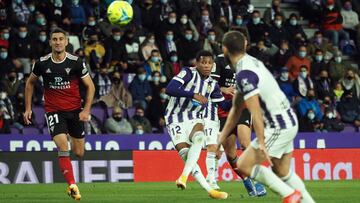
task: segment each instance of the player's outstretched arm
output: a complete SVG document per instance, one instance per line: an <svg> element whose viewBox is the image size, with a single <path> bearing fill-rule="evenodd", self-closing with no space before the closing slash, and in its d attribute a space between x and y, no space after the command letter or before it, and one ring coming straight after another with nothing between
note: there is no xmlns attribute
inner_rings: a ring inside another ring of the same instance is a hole
<svg viewBox="0 0 360 203"><path fill-rule="evenodd" d="M243 103L244 103L243 99L243 95L239 93L235 93L235 95L233 98L233 103L229 113L222 131L221 132L218 139L218 144L222 144L225 140L231 133L236 126L237 125L237 121L240 119L241 113L243 109Z"/></svg>
<svg viewBox="0 0 360 203"><path fill-rule="evenodd" d="M31 73L29 77L26 82L25 89L25 111L23 116L24 122L27 125L31 124L32 110L32 97L35 84L38 78L35 74Z"/></svg>
<svg viewBox="0 0 360 203"><path fill-rule="evenodd" d="M86 89L86 98L84 107L82 111L80 112L79 117L81 121L88 121L90 117L90 113L91 107L93 100L95 92L95 87L91 78L90 75L89 75L81 79Z"/></svg>
<svg viewBox="0 0 360 203"><path fill-rule="evenodd" d="M253 124L255 133L259 143L259 149L264 153L265 157L270 164L272 165L272 163L267 151L265 144L264 128L264 124L262 112L259 100L259 95L257 94L250 97L245 101L246 105L250 112L253 120Z"/></svg>

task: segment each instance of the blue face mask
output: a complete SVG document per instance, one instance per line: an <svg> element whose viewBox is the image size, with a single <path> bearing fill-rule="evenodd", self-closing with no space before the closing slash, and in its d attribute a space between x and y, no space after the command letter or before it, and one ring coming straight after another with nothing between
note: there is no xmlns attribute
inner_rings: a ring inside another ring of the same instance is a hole
<svg viewBox="0 0 360 203"><path fill-rule="evenodd" d="M172 35L166 35L167 42L168 41L172 41L174 36Z"/></svg>
<svg viewBox="0 0 360 203"><path fill-rule="evenodd" d="M260 23L260 18L253 18L253 24L257 25L258 24Z"/></svg>
<svg viewBox="0 0 360 203"><path fill-rule="evenodd" d="M318 62L322 61L323 57L322 55L316 55L315 58L316 61Z"/></svg>
<svg viewBox="0 0 360 203"><path fill-rule="evenodd" d="M297 20L296 19L292 19L291 21L290 19L290 23L292 26L296 26L297 24Z"/></svg>
<svg viewBox="0 0 360 203"><path fill-rule="evenodd" d="M4 33L3 36L4 39L7 40L9 39L10 34L8 33Z"/></svg>
<svg viewBox="0 0 360 203"><path fill-rule="evenodd" d="M243 20L241 19L236 19L235 23L236 21L236 25L240 26L241 24L242 26Z"/></svg>
<svg viewBox="0 0 360 203"><path fill-rule="evenodd" d="M177 62L178 61L178 57L176 56L171 56L170 59L172 62Z"/></svg>
<svg viewBox="0 0 360 203"><path fill-rule="evenodd" d="M168 98L168 95L165 93L160 93L160 98L164 100Z"/></svg>
<svg viewBox="0 0 360 203"><path fill-rule="evenodd" d="M8 52L0 52L0 55L1 59L6 59L8 55Z"/></svg>
<svg viewBox="0 0 360 203"><path fill-rule="evenodd" d="M138 76L141 81L144 81L146 79L146 75L144 74L142 74Z"/></svg>
<svg viewBox="0 0 360 203"><path fill-rule="evenodd" d="M299 51L299 55L302 59L303 58L306 56L306 51Z"/></svg>
<svg viewBox="0 0 360 203"><path fill-rule="evenodd" d="M79 0L73 0L72 2L74 3L72 4L76 6L79 5Z"/></svg>
<svg viewBox="0 0 360 203"><path fill-rule="evenodd" d="M88 22L88 25L91 26L95 26L96 24L96 22L95 21L92 21Z"/></svg>
<svg viewBox="0 0 360 203"><path fill-rule="evenodd" d="M186 34L185 37L187 40L191 40L193 36L191 35L193 34Z"/></svg>
<svg viewBox="0 0 360 203"><path fill-rule="evenodd" d="M15 2L18 4L20 4L24 1L20 0L17 0Z"/></svg>
<svg viewBox="0 0 360 203"><path fill-rule="evenodd" d="M19 32L19 37L21 38L25 38L27 36L27 32Z"/></svg>
<svg viewBox="0 0 360 203"><path fill-rule="evenodd" d="M121 38L121 36L119 35L114 35L113 38L115 41L119 41Z"/></svg>
<svg viewBox="0 0 360 203"><path fill-rule="evenodd" d="M160 60L159 57L154 57L156 56L152 57L151 56L151 61L154 63L160 62L158 61Z"/></svg>
<svg viewBox="0 0 360 203"><path fill-rule="evenodd" d="M161 3L166 4L168 1L169 0L160 0Z"/></svg>
<svg viewBox="0 0 360 203"><path fill-rule="evenodd" d="M32 5L28 7L28 8L30 12L34 12L35 10L35 6Z"/></svg>
<svg viewBox="0 0 360 203"><path fill-rule="evenodd" d="M158 76L154 76L153 78L153 82L159 83L158 82L160 81L160 77Z"/></svg>
<svg viewBox="0 0 360 203"><path fill-rule="evenodd" d="M47 38L47 36L45 35L41 35L40 34L39 39L41 42L45 42Z"/></svg>
<svg viewBox="0 0 360 203"><path fill-rule="evenodd" d="M46 23L45 18L37 18L36 21L38 25L45 25Z"/></svg>
<svg viewBox="0 0 360 203"><path fill-rule="evenodd" d="M215 41L216 36L214 35L209 35L208 38L208 40L213 41Z"/></svg>

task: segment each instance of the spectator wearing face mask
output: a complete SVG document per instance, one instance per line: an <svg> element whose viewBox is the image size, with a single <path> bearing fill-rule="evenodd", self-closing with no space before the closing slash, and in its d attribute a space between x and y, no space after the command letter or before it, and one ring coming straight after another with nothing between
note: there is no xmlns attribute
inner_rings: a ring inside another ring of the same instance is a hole
<svg viewBox="0 0 360 203"><path fill-rule="evenodd" d="M327 70L323 70L319 73L318 77L319 78L315 80L315 87L318 97L320 100L324 100L324 98L328 95L332 95L333 90L332 87L332 82L330 78L329 77L328 72Z"/></svg>
<svg viewBox="0 0 360 203"><path fill-rule="evenodd" d="M80 2L80 0L72 0L71 2L70 11L71 27L71 31L78 35L80 34L83 26L84 26L84 22L86 22L86 17L85 10L83 6Z"/></svg>
<svg viewBox="0 0 360 203"><path fill-rule="evenodd" d="M180 72L182 66L183 66L181 61L179 59L177 52L173 51L169 53L169 58L166 58L168 59L164 61L165 70L168 70L164 72L166 76L168 82L169 81L176 75Z"/></svg>
<svg viewBox="0 0 360 203"><path fill-rule="evenodd" d="M172 30L167 30L164 36L162 37L160 42L159 45L161 56L164 58L168 58L170 57L170 53L175 51L176 53L179 48L174 38L174 34Z"/></svg>
<svg viewBox="0 0 360 203"><path fill-rule="evenodd" d="M58 26L64 29L65 30L70 31L71 17L71 13L70 9L68 5L65 1L61 0L54 0L53 3L48 5L47 18L50 21L56 22Z"/></svg>
<svg viewBox="0 0 360 203"><path fill-rule="evenodd" d="M265 39L260 39L256 44L256 46L252 46L249 51L248 54L258 59L263 62L266 67L273 73L274 72L273 67L271 63L271 56L269 53L269 49L266 45L265 47Z"/></svg>
<svg viewBox="0 0 360 203"><path fill-rule="evenodd" d="M142 44L140 45L141 49L141 53L143 58L145 61L149 59L151 56L153 50L159 50L159 48L156 42L155 35L153 33L149 33L146 37ZM161 56L160 57L161 59Z"/></svg>
<svg viewBox="0 0 360 203"><path fill-rule="evenodd" d="M181 33L185 32L186 29L189 28L193 31L193 37L195 41L198 41L199 39L199 33L194 23L186 14L182 14L180 17L179 24L180 31Z"/></svg>
<svg viewBox="0 0 360 203"><path fill-rule="evenodd" d="M324 130L324 125L317 117L316 119L315 113L313 109L309 109L306 114L306 116L299 119L299 131L302 132L326 132L326 130Z"/></svg>
<svg viewBox="0 0 360 203"><path fill-rule="evenodd" d="M148 59L144 66L144 68L146 72L146 78L149 79L154 74L152 73L159 72L160 74L160 75L165 77L165 67L162 61L159 50L155 49L151 51L151 55Z"/></svg>
<svg viewBox="0 0 360 203"><path fill-rule="evenodd" d="M15 96L19 89L21 82L18 78L17 72L13 69L7 74L7 76L3 81L2 79L2 84L3 90L7 93L7 97L8 97L13 101L15 101Z"/></svg>
<svg viewBox="0 0 360 203"><path fill-rule="evenodd" d="M333 94L335 98L336 104L338 104L339 103L344 92L343 88L340 82L336 82L334 86L333 93Z"/></svg>
<svg viewBox="0 0 360 203"><path fill-rule="evenodd" d="M141 67L141 68L138 69L137 74L131 83L130 82L129 89L130 91L132 96L134 105L139 105L144 109L146 109L148 104L152 99L152 92L150 84L146 78L146 73L145 69Z"/></svg>
<svg viewBox="0 0 360 203"><path fill-rule="evenodd" d="M116 105L113 109L112 116L105 121L105 129L107 133L114 134L131 134L133 131L132 125L130 123L127 119L123 117L123 113L121 108L117 106Z"/></svg>
<svg viewBox="0 0 360 203"><path fill-rule="evenodd" d="M5 27L6 28L2 28L0 34L0 47L5 47L3 48L9 49L9 45L10 33L9 28Z"/></svg>
<svg viewBox="0 0 360 203"><path fill-rule="evenodd" d="M335 6L335 1L333 0L327 0L326 7L322 13L321 19L322 23L322 29L324 30L324 34L329 38L333 46L338 47L341 39L344 40L349 41L349 35L343 28L343 18L337 6Z"/></svg>
<svg viewBox="0 0 360 203"><path fill-rule="evenodd" d="M313 89L309 89L305 98L301 98L298 104L297 103L297 108L298 114L300 118L304 118L307 114L310 109L311 109L314 111L316 119L318 120L322 120L323 114L320 108L320 105L315 95L315 90Z"/></svg>
<svg viewBox="0 0 360 203"><path fill-rule="evenodd" d="M39 58L48 54L51 52L51 48L49 44L49 40L47 38L47 34L45 30L43 30L39 32L38 39L35 41L34 46L35 58Z"/></svg>
<svg viewBox="0 0 360 203"><path fill-rule="evenodd" d="M292 80L296 79L299 75L301 66L305 66L308 67L308 73L311 73L311 69L310 67L311 63L309 59L307 57L307 50L306 46L303 45L299 47L298 50L297 54L291 56L285 65L288 68L289 72L290 79Z"/></svg>
<svg viewBox="0 0 360 203"><path fill-rule="evenodd" d="M352 38L355 42L357 37L356 37L358 32L359 32L360 27L359 26L359 17L357 13L352 9L352 1L348 0L347 0L343 2L343 7L341 10L341 15L343 18L343 26L345 31L349 33L351 40ZM357 44L359 44L358 41Z"/></svg>
<svg viewBox="0 0 360 203"><path fill-rule="evenodd" d="M217 37L216 40L218 41L222 41L224 34L229 31L231 25L224 16L220 16L217 20L216 22L212 28L213 29L215 30L216 36ZM203 35L206 36L206 34L205 29ZM206 32L208 30L207 28ZM210 27L209 29L211 29Z"/></svg>
<svg viewBox="0 0 360 203"><path fill-rule="evenodd" d="M298 76L293 82L294 88L298 95L302 97L306 97L309 89L314 89L314 83L310 77L308 71L308 67L304 66L301 66L300 68L300 72Z"/></svg>
<svg viewBox="0 0 360 203"><path fill-rule="evenodd" d="M172 11L171 13L170 11L168 18L161 23L160 25L160 33L159 32L159 31L155 32L161 34L166 33L166 31L170 30L173 31L174 35L174 39L177 40L179 38L180 30L180 25L178 21L176 12Z"/></svg>
<svg viewBox="0 0 360 203"><path fill-rule="evenodd" d="M160 20L158 16L159 16L158 10L157 9L154 4L154 1L152 0L145 0L140 4L141 14L141 19L142 25L147 31L155 33L157 30L159 26Z"/></svg>
<svg viewBox="0 0 360 203"><path fill-rule="evenodd" d="M275 54L273 57L273 59L272 64L273 64L276 71L279 72L280 72L280 68L285 66L286 62L288 61L291 56L293 56L293 52L294 52L291 46L289 46L289 42L286 40L282 40L284 41L281 41L279 49Z"/></svg>
<svg viewBox="0 0 360 203"><path fill-rule="evenodd" d="M340 132L345 129L343 128L345 127L343 123L342 123L340 119L338 119L334 113L334 110L331 108L326 108L325 111L325 115L323 121L324 125L324 129L328 132Z"/></svg>
<svg viewBox="0 0 360 203"><path fill-rule="evenodd" d="M328 95L324 96L321 104L320 105L321 110L326 117L327 110L328 111L330 108L334 118L341 119L341 117L337 110L336 109L336 105L335 101L331 95Z"/></svg>
<svg viewBox="0 0 360 203"><path fill-rule="evenodd" d="M11 70L15 69L15 66L13 62L9 56L9 52L7 48L5 47L0 47L0 80L3 80L10 71Z"/></svg>
<svg viewBox="0 0 360 203"><path fill-rule="evenodd" d="M271 26L271 23L275 20L276 16L277 15L281 15L283 20L284 18L285 20L285 15L283 11L282 12L280 4L282 2L279 0L272 0L272 3L270 8L267 8L264 12L264 16L263 14L264 21L267 25Z"/></svg>
<svg viewBox="0 0 360 203"><path fill-rule="evenodd" d="M322 50L324 57L327 52L333 53L334 52L334 48L333 47L327 38L324 37L321 31L317 31L313 34L315 35L310 39L311 43L308 43L307 49L309 54L310 55L314 55L315 53L318 49Z"/></svg>
<svg viewBox="0 0 360 203"><path fill-rule="evenodd" d="M166 104L164 107L164 101L161 100L165 99L163 93L164 93L163 89L166 87L166 83L162 82L161 80L161 76L159 72L154 72L152 77L152 81L150 83L152 90L153 94L153 98L150 102L146 112L147 117L150 121L152 126L158 129L158 130L162 130L163 124L161 127L160 124L160 119L163 118L166 107Z"/></svg>
<svg viewBox="0 0 360 203"><path fill-rule="evenodd" d="M359 128L360 126L360 103L359 99L354 96L352 91L348 90L345 90L340 102L338 104L337 108L341 116L342 122L354 125L354 127Z"/></svg>
<svg viewBox="0 0 360 203"><path fill-rule="evenodd" d="M130 122L134 129L136 134L151 133L152 131L152 129L150 121L145 117L145 113L144 109L141 106L137 106L135 111L135 115L130 119ZM144 131L137 132L138 128L139 130L138 126L142 126L142 130Z"/></svg>
<svg viewBox="0 0 360 203"><path fill-rule="evenodd" d="M251 37L251 41L256 43L257 42L264 37L268 35L269 29L268 25L266 24L262 21L260 11L256 10L254 10L253 14L252 12L252 17L250 21L247 25L249 33L249 34Z"/></svg>
<svg viewBox="0 0 360 203"><path fill-rule="evenodd" d="M117 67L121 70L118 71L125 71L128 69L127 58L127 54L126 52L124 40L122 40L123 36L123 31L118 28L113 28L112 30L112 34L107 39L106 37L104 44L105 48L104 65L105 63L107 68L108 66L110 70L112 70L116 67Z"/></svg>
<svg viewBox="0 0 360 203"><path fill-rule="evenodd" d="M102 34L100 29L98 25L97 27L97 22L95 16L88 16L87 19L87 23L84 27L82 31L82 38L84 41L88 41L90 37L90 35L93 35L95 33L99 36L103 35Z"/></svg>
<svg viewBox="0 0 360 203"><path fill-rule="evenodd" d="M274 19L271 24L269 31L269 38L277 47L281 47L280 46L281 41L285 40L289 41L290 40L289 31L287 30L286 29L284 25L285 24L284 20L286 20L280 14L276 14Z"/></svg>
<svg viewBox="0 0 360 203"><path fill-rule="evenodd" d="M94 16L96 21L98 21L101 19L102 19L106 18L107 10L107 8L103 1L99 0L90 0L86 1L82 1L84 2L84 6L86 14L86 16Z"/></svg>
<svg viewBox="0 0 360 203"><path fill-rule="evenodd" d="M207 32L209 29L213 29L213 23L211 17L210 19L210 14L209 10L205 9L201 11L201 18L199 22L198 27L202 36L206 36ZM220 38L216 40L221 40ZM225 17L224 20L225 21L226 21Z"/></svg>
<svg viewBox="0 0 360 203"><path fill-rule="evenodd" d="M179 48L178 52L180 60L182 60L184 64L188 66L191 65L195 58L194 53L197 53L200 49L200 42L194 40L193 37L193 33L191 29L189 28L190 29L186 29L185 32L179 42Z"/></svg>
<svg viewBox="0 0 360 203"><path fill-rule="evenodd" d="M104 59L105 53L105 49L103 45L99 40L98 36L96 33L92 33L89 38L85 45L84 52L87 61L90 65L90 69L93 71L99 70Z"/></svg>
<svg viewBox="0 0 360 203"><path fill-rule="evenodd" d="M160 20L160 22L162 22L168 19L171 12L175 12L176 11L176 7L174 2L171 0L159 0L155 6L157 10L158 16L158 17Z"/></svg>
<svg viewBox="0 0 360 203"><path fill-rule="evenodd" d="M342 78L344 77L346 70L352 66L348 63L342 60L342 55L340 51L337 51L334 55L333 59L329 62L328 66L329 74L333 82L334 81L338 81Z"/></svg>
<svg viewBox="0 0 360 203"><path fill-rule="evenodd" d="M324 60L324 55L322 50L321 49L317 49L315 52L315 54L311 63L311 75L310 75L312 79L317 80L315 79L319 79L319 75L321 71L325 70L328 71L328 67Z"/></svg>
<svg viewBox="0 0 360 203"><path fill-rule="evenodd" d="M220 0L219 4L214 6L214 9L215 19L219 19L220 16L224 16L224 19L225 17L227 23L230 25L233 23L234 19L233 19L235 14L233 9L232 5L229 0Z"/></svg>
<svg viewBox="0 0 360 203"><path fill-rule="evenodd" d="M296 41L295 36L299 34L303 39L307 40L307 37L304 31L302 26L299 21L299 16L295 13L291 13L289 18L285 24L285 30L287 31L289 38L290 42L293 43Z"/></svg>
<svg viewBox="0 0 360 203"><path fill-rule="evenodd" d="M281 90L283 91L287 98L290 102L291 103L293 103L297 94L294 89L293 86L292 82L290 81L289 76L288 70L286 67L282 67L284 68L281 68L279 77L278 77L277 81Z"/></svg>
<svg viewBox="0 0 360 203"><path fill-rule="evenodd" d="M360 99L360 78L358 74L353 71L354 70L349 69L344 76L339 82L342 84L344 91L350 91L353 93L353 97Z"/></svg>
<svg viewBox="0 0 360 203"><path fill-rule="evenodd" d="M220 43L216 41L216 35L215 30L211 29L209 31L208 29L207 37L202 40L201 42L202 46L201 44L202 49L210 52L215 56L216 56L222 53L221 46L221 44Z"/></svg>

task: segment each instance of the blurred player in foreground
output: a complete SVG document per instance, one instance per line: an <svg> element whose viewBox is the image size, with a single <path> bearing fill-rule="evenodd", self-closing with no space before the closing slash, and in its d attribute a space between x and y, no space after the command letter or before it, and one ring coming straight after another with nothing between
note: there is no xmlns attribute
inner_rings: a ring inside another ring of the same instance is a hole
<svg viewBox="0 0 360 203"><path fill-rule="evenodd" d="M209 99L213 102L220 102L224 100L216 81L209 77L210 75L213 62L213 57L211 53L207 51L200 51L196 57L196 67L185 68L176 76L171 80L167 87L166 92L171 97L167 107L165 117L167 128L173 143L181 158L186 162L182 173L176 181L177 188L185 189L187 180L190 173L208 193L211 198L218 199L226 199L229 194L215 190L210 187L202 173L197 163L202 148L204 144L205 135L204 134L204 128L203 113Z"/></svg>
<svg viewBox="0 0 360 203"><path fill-rule="evenodd" d="M77 200L81 199L80 192L75 182L68 144L68 134L71 138L71 146L72 150L78 157L82 157L84 153L85 134L84 131L84 122L89 120L90 116L90 110L95 90L94 85L84 62L78 57L65 52L65 49L68 44L68 38L66 32L59 28L55 28L50 35L50 45L52 49L52 53L40 58L40 60L34 63L32 72L26 82L25 95L25 107L24 120L26 124L30 124L32 112L32 106L31 102L35 83L38 78L42 75L44 86L44 92L46 119L50 134L57 147L59 163L61 171L66 181L69 185L67 189L68 195ZM81 109L81 100L79 86L81 81L84 85L87 91L84 109Z"/></svg>
<svg viewBox="0 0 360 203"><path fill-rule="evenodd" d="M289 102L284 94L280 89L272 74L268 71L261 61L246 54L245 48L247 43L244 35L236 31L230 31L223 37L223 48L224 54L231 62L235 66L237 73L236 77L237 89L229 115L224 127L219 137L219 143L223 143L231 132L235 127L240 116L245 103L251 114L253 119L253 125L257 138L252 141L250 145L239 158L237 162L237 169L240 173L264 184L277 193L282 197L284 203L315 202L306 189L304 184L300 177L289 168L293 150L293 142L298 130L298 122L295 114L291 108ZM273 172L266 167L261 165L266 159L272 167Z"/></svg>

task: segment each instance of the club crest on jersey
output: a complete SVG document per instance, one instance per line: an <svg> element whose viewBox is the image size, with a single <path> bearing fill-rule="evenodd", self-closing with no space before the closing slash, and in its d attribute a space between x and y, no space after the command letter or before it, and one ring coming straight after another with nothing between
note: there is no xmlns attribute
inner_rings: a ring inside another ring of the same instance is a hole
<svg viewBox="0 0 360 203"><path fill-rule="evenodd" d="M49 67L46 71L46 73L51 73L51 71Z"/></svg>
<svg viewBox="0 0 360 203"><path fill-rule="evenodd" d="M61 82L62 81L62 77L55 77L55 82Z"/></svg>
<svg viewBox="0 0 360 203"><path fill-rule="evenodd" d="M51 132L55 131L54 130L54 126L51 126L50 129Z"/></svg>
<svg viewBox="0 0 360 203"><path fill-rule="evenodd" d="M71 70L70 68L65 68L66 74L67 72L68 76Z"/></svg>
<svg viewBox="0 0 360 203"><path fill-rule="evenodd" d="M249 83L247 78L245 78L241 80L241 85L243 93L244 92L248 92L254 89L254 86L250 83Z"/></svg>

